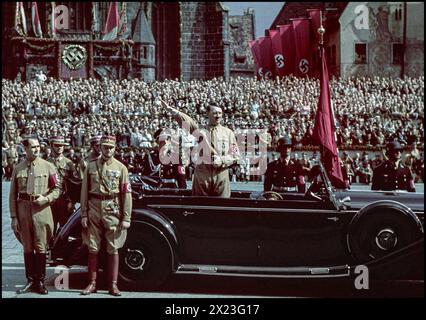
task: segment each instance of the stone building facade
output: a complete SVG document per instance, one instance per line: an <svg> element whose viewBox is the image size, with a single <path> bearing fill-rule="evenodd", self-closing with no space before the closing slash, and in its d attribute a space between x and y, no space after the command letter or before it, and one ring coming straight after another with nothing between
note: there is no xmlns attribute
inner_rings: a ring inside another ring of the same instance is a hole
<svg viewBox="0 0 426 320"><path fill-rule="evenodd" d="M404 35L404 2L365 2L361 8L360 3L350 2L340 18L341 29L340 34L341 73L342 77L372 75L398 77L403 74L413 77L424 76L424 2L407 2L405 49L405 59L403 59ZM365 23L359 20L364 13L367 17ZM404 70L401 69L404 62Z"/></svg>
<svg viewBox="0 0 426 320"><path fill-rule="evenodd" d="M15 20L16 2L2 2L2 22L3 42L2 59L3 63L2 76L6 78L20 78L24 80L31 79L39 69L49 76L64 78L86 78L90 77L105 78L140 78L148 82L156 80L173 79L187 80L196 79L209 79L215 77L229 78L230 68L231 44L228 23L228 10L219 2L119 2L119 12L126 12L126 27L119 40L110 42L101 40L103 29L107 18L109 2L56 2L56 6L65 6L70 17L68 29L58 30L55 39L47 34L52 9L49 3L37 3L43 32L43 38L36 37L31 26L31 3L24 3L24 8L28 31L26 36L19 35L14 28ZM81 59L78 69L69 69L63 58L66 53L70 55L68 62L74 59Z"/></svg>

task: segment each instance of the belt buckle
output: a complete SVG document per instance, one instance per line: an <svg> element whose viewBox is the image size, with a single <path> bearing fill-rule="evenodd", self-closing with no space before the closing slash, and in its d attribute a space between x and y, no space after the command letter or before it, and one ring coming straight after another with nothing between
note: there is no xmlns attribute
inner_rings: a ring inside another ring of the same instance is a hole
<svg viewBox="0 0 426 320"><path fill-rule="evenodd" d="M27 195L29 196L29 200L30 202L34 202L35 198L36 200L36 195L32 194Z"/></svg>

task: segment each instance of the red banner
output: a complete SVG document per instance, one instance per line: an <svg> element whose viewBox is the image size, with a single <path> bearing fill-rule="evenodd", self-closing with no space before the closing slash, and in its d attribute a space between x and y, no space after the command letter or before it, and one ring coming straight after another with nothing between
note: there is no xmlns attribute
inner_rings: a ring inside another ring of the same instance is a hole
<svg viewBox="0 0 426 320"><path fill-rule="evenodd" d="M278 28L281 38L282 49L284 60L284 66L283 75L289 75L294 73L295 46L294 39L293 29L292 25L279 25Z"/></svg>
<svg viewBox="0 0 426 320"><path fill-rule="evenodd" d="M258 39L259 43L261 66L259 72L262 78L268 79L272 79L274 75L274 62L272 52L272 43L271 38L267 36L268 37L261 37Z"/></svg>
<svg viewBox="0 0 426 320"><path fill-rule="evenodd" d="M249 43L250 49L251 49L254 61L256 64L256 74L259 80L261 78L259 72L259 71L261 67L260 54L258 40L250 40Z"/></svg>
<svg viewBox="0 0 426 320"><path fill-rule="evenodd" d="M119 15L117 2L111 2L109 8L108 14L104 30L103 40L113 40L117 39L119 23L120 23L120 17Z"/></svg>
<svg viewBox="0 0 426 320"><path fill-rule="evenodd" d="M38 7L37 2L33 2L31 3L32 11L32 24L34 35L37 37L42 37L42 32L40 20L38 11Z"/></svg>
<svg viewBox="0 0 426 320"><path fill-rule="evenodd" d="M324 48L321 48L321 66L320 89L320 95L313 133L314 140L320 145L321 155L321 159L333 185L339 188L344 188L345 185L340 165L334 128L334 117L331 105L330 95L329 78Z"/></svg>
<svg viewBox="0 0 426 320"><path fill-rule="evenodd" d="M293 27L294 31L295 45L295 75L302 77L308 75L312 65L310 55L311 57L310 50L311 45L310 38L310 29L309 20L305 18L297 18L292 20Z"/></svg>
<svg viewBox="0 0 426 320"><path fill-rule="evenodd" d="M269 30L269 37L271 38L272 52L274 60L275 66L275 73L281 77L284 76L284 71L285 63L284 59L282 43L281 42L281 38L279 30Z"/></svg>

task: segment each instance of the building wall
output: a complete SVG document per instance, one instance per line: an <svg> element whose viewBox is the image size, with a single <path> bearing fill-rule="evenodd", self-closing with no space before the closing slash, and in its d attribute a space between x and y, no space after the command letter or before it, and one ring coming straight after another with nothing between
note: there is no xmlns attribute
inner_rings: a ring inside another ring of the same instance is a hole
<svg viewBox="0 0 426 320"><path fill-rule="evenodd" d="M403 43L403 2L368 2L360 3L350 2L340 18L340 42L341 40L340 53L341 58L340 65L341 77L370 75L399 77L401 73L402 64L393 64L393 43ZM407 42L405 62L405 74L414 77L419 76L424 74L424 51L423 47L424 43L424 3L408 3L407 16ZM367 59L366 63L355 63L355 43L367 43ZM369 10L362 10L368 12L368 28L365 29L357 27L360 15L356 10L358 5L363 5ZM396 11L402 9L402 14L397 18Z"/></svg>
<svg viewBox="0 0 426 320"><path fill-rule="evenodd" d="M225 45L224 40L227 36L224 24L226 20L227 11L222 8L218 2L180 2L181 40L180 46L181 54L181 80L187 81L193 79L208 79L220 76L226 76L226 72Z"/></svg>
<svg viewBox="0 0 426 320"><path fill-rule="evenodd" d="M251 51L248 44L249 40L255 40L255 14L253 10L250 11L245 11L243 15L234 16L230 16L229 19L230 49L229 60L230 58L230 76L233 77L241 76L246 77L253 77L255 74L255 67Z"/></svg>
<svg viewBox="0 0 426 320"><path fill-rule="evenodd" d="M411 76L424 76L424 2L417 2L415 3L407 3L407 25L410 27L407 27L407 38L406 61L406 73Z"/></svg>

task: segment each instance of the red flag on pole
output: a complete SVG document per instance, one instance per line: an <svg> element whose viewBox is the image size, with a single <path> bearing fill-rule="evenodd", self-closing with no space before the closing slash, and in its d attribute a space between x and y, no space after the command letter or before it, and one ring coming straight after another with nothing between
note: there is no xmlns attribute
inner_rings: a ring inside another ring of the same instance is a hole
<svg viewBox="0 0 426 320"><path fill-rule="evenodd" d="M320 146L322 161L330 177L331 182L335 187L344 188L345 185L340 165L338 152L334 128L334 117L331 105L328 70L326 62L325 51L322 46L320 50L321 56L320 97L313 132L313 138Z"/></svg>
<svg viewBox="0 0 426 320"><path fill-rule="evenodd" d="M32 11L32 23L33 31L36 37L42 37L42 33L40 20L39 18L38 7L37 2L33 2L31 3Z"/></svg>
<svg viewBox="0 0 426 320"><path fill-rule="evenodd" d="M293 30L293 25L280 25L277 26L280 33L281 39L282 49L284 60L284 67L283 74L288 75L294 73L295 45Z"/></svg>
<svg viewBox="0 0 426 320"><path fill-rule="evenodd" d="M103 40L115 40L117 39L119 24L120 19L119 18L119 14L118 9L117 2L111 2L109 8L108 14L104 30L104 33Z"/></svg>
<svg viewBox="0 0 426 320"><path fill-rule="evenodd" d="M24 9L23 2L17 2L16 4L15 17L15 29L18 33L19 35L23 36L27 36L27 29L25 13Z"/></svg>
<svg viewBox="0 0 426 320"><path fill-rule="evenodd" d="M260 56L261 66L259 72L262 78L268 79L272 79L273 78L274 70L275 70L274 66L274 62L272 52L272 45L271 38L268 36L264 36L266 37L261 37L258 39Z"/></svg>
<svg viewBox="0 0 426 320"><path fill-rule="evenodd" d="M253 58L256 65L256 74L259 81L261 77L259 73L261 66L260 55L258 41L256 40L249 40L249 45L252 52Z"/></svg>
<svg viewBox="0 0 426 320"><path fill-rule="evenodd" d="M281 38L279 30L269 30L269 37L271 38L272 52L274 58L275 68L276 74L280 76L280 77L284 76L284 70L285 64L282 45L281 40Z"/></svg>
<svg viewBox="0 0 426 320"><path fill-rule="evenodd" d="M312 64L310 60L310 44L311 46L310 37L310 29L309 20L305 18L297 18L292 20L293 27L294 31L295 45L295 75L302 77L308 75Z"/></svg>

